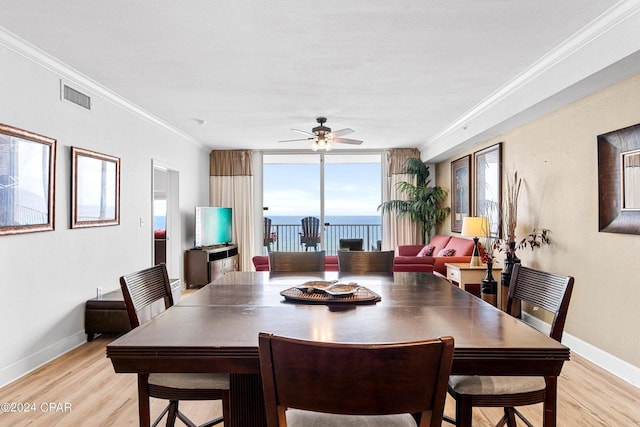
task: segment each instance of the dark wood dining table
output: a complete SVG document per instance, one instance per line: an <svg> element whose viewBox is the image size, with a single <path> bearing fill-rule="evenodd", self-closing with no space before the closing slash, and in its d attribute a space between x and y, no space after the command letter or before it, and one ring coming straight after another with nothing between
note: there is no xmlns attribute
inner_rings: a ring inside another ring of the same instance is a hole
<svg viewBox="0 0 640 427"><path fill-rule="evenodd" d="M544 426L555 426L555 410L557 379L563 364L571 356L568 348L527 325L431 273L395 273L391 275L345 275L336 272L310 273L232 272L205 286L152 320L131 331L107 345L107 353L117 373L186 372L208 372L231 373L230 412L233 427L266 425L259 372L258 333L263 331L303 339L334 342L373 343L405 342L448 336L456 338L452 374L515 375L537 375L546 377L549 391L547 401L550 409L544 415ZM311 280L338 280L342 283L355 282L380 296L380 301L357 304L343 302L314 304L286 299L279 293Z"/></svg>

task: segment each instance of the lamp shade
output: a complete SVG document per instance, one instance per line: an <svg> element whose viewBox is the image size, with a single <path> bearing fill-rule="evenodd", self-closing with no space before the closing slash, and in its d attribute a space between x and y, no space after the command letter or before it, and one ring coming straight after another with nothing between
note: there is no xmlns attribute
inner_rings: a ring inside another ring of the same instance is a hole
<svg viewBox="0 0 640 427"><path fill-rule="evenodd" d="M488 217L464 217L462 223L461 236L468 237L485 237L488 235L489 227Z"/></svg>

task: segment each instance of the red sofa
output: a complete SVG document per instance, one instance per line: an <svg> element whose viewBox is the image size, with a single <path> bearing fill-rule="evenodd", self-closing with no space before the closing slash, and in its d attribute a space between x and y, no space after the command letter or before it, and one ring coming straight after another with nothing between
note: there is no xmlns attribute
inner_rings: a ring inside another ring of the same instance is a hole
<svg viewBox="0 0 640 427"><path fill-rule="evenodd" d="M269 271L269 257L267 256L258 255L253 257L252 260L256 271ZM338 271L338 263L337 256L325 256L325 271Z"/></svg>
<svg viewBox="0 0 640 427"><path fill-rule="evenodd" d="M431 272L442 277L446 278L446 268L445 263L469 263L473 252L474 244L473 240L459 237L443 235L435 235L428 244L434 245L434 249L431 256L416 256L425 245L399 245L394 260L394 272ZM453 249L455 253L451 256L436 256L443 249Z"/></svg>

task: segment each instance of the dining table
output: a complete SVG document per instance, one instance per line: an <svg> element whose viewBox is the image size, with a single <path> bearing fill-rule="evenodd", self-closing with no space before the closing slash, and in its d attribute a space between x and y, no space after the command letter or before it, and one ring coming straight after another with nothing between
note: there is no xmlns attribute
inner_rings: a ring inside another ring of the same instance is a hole
<svg viewBox="0 0 640 427"><path fill-rule="evenodd" d="M511 375L544 376L547 382L544 427L555 426L557 380L564 362L570 359L569 348L469 293L430 273L404 272L389 274L350 274L335 272L301 273L231 272L208 284L154 318L107 344L106 353L117 373L193 372L230 373L230 419L233 427L266 427L258 348L258 333L265 332L306 340L342 343L389 343L410 342L452 335L455 340L452 375ZM357 286L351 295L329 295L300 285L328 281Z"/></svg>

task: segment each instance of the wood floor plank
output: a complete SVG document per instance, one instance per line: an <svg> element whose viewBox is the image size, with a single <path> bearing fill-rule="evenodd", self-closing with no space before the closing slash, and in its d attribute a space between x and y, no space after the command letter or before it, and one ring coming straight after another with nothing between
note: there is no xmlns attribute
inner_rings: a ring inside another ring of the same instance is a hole
<svg viewBox="0 0 640 427"><path fill-rule="evenodd" d="M132 374L116 374L109 359L105 358L105 346L112 338L99 336L94 341L84 344L18 380L0 389L0 402L35 403L35 410L28 412L0 412L0 427L48 426L123 426L138 426L136 376ZM640 390L580 357L574 354L571 361L566 363L558 382L558 427L583 427L640 426ZM197 424L221 415L220 402L181 402L181 409ZM501 416L501 410L497 408L476 408L473 413L473 427L492 427ZM536 427L542 424L542 405L533 405L519 409ZM164 408L165 402L157 399L151 399L152 417ZM453 417L455 413L454 401L448 397L445 413ZM69 411L65 407L66 402L71 406Z"/></svg>

